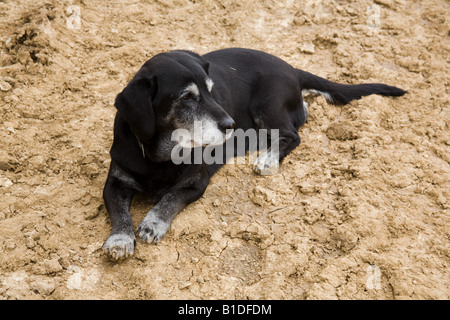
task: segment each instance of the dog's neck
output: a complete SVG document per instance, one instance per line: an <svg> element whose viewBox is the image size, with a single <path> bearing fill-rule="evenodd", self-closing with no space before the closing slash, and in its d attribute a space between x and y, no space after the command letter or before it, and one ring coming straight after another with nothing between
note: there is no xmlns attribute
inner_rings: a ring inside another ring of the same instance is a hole
<svg viewBox="0 0 450 320"><path fill-rule="evenodd" d="M173 148L176 144L170 139L170 135L164 135L158 138L154 138L151 143L144 143L135 135L138 145L142 153L143 159L149 159L155 162L163 162L171 160L171 152Z"/></svg>

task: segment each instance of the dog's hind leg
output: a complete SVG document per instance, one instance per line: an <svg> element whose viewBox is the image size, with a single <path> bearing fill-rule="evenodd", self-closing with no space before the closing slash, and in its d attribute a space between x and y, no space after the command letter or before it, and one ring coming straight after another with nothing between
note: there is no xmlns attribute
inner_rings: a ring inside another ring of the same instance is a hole
<svg viewBox="0 0 450 320"><path fill-rule="evenodd" d="M295 118L284 107L277 108L260 108L255 109L259 111L254 114L254 119L258 129L266 129L266 131L259 130L261 134L267 132L268 138L267 151L263 153L257 158L253 168L256 173L262 175L270 175L276 173L280 162L296 147L300 144L300 138L295 124L293 123ZM293 111L296 113L303 112L303 105L301 111ZM300 121L296 124L299 125Z"/></svg>
<svg viewBox="0 0 450 320"><path fill-rule="evenodd" d="M297 132L290 132L292 131L284 132L280 131L280 136L274 138L273 132L270 138L271 142L269 148L257 158L253 168L254 172L261 175L271 175L276 173L278 169L280 162L296 147L300 144L300 138ZM273 131L278 129L272 129Z"/></svg>

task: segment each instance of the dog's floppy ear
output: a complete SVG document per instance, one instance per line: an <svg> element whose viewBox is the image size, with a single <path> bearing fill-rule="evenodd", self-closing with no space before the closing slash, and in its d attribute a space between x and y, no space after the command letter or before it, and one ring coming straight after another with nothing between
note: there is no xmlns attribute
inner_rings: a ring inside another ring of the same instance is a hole
<svg viewBox="0 0 450 320"><path fill-rule="evenodd" d="M209 75L210 63L206 61L204 61L202 65L202 66L206 73L207 74Z"/></svg>
<svg viewBox="0 0 450 320"><path fill-rule="evenodd" d="M141 142L148 142L153 137L155 130L155 117L152 104L152 100L156 90L156 84L155 77L141 77L143 78L133 79L116 98L115 102L115 106L120 114L127 122L130 125L132 130Z"/></svg>

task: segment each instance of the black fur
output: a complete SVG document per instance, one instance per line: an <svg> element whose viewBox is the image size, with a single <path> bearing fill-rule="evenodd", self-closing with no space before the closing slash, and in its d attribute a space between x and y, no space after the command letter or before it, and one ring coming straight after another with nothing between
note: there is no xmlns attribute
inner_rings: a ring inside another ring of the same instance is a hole
<svg viewBox="0 0 450 320"><path fill-rule="evenodd" d="M373 94L378 94L386 96L401 96L408 92L399 88L383 84L375 83L350 85L335 83L301 70L297 70L299 76L300 84L303 89L312 89L326 93L327 93L332 97L330 102L336 105L343 105L347 104L353 100L361 99L361 97Z"/></svg>

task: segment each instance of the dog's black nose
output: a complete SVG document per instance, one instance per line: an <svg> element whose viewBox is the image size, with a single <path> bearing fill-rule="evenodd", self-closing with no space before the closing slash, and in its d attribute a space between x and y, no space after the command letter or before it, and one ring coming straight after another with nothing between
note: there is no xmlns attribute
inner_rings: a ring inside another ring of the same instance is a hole
<svg viewBox="0 0 450 320"><path fill-rule="evenodd" d="M233 119L231 118L227 118L219 122L219 128L224 132L228 129L234 129L235 125L235 123Z"/></svg>

